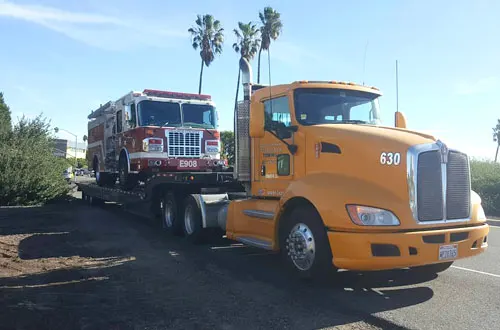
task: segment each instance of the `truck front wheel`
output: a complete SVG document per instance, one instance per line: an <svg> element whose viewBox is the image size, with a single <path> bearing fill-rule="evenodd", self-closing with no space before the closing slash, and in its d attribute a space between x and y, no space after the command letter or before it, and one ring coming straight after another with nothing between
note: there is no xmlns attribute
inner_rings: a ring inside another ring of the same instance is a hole
<svg viewBox="0 0 500 330"><path fill-rule="evenodd" d="M325 276L330 274L334 268L332 261L332 255L326 231L322 221L316 210L311 206L301 206L288 213L280 231L280 251L284 259L286 264L303 278L316 278Z"/></svg>

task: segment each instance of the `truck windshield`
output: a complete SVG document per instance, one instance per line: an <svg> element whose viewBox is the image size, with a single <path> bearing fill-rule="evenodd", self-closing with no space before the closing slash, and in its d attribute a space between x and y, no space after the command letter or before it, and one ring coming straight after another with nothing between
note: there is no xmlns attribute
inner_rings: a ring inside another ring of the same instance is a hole
<svg viewBox="0 0 500 330"><path fill-rule="evenodd" d="M191 104L183 103L182 106L183 122L184 126L199 127L201 128L214 129L217 127L217 120L216 116L215 109L212 105L204 104Z"/></svg>
<svg viewBox="0 0 500 330"><path fill-rule="evenodd" d="M139 126L163 126L178 127L182 125L181 118L180 109L180 105L179 103L144 100L138 103L138 112Z"/></svg>
<svg viewBox="0 0 500 330"><path fill-rule="evenodd" d="M378 99L379 95L372 93L360 91L326 88L299 88L294 91L294 102L297 121L303 125L333 124L352 123L379 125L381 124Z"/></svg>

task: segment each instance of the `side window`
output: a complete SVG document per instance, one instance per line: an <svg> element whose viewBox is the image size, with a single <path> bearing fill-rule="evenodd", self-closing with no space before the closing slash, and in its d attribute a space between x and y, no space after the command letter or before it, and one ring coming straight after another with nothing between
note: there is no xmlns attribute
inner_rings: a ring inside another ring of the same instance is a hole
<svg viewBox="0 0 500 330"><path fill-rule="evenodd" d="M288 100L288 96L284 96L264 101L265 119L265 124L266 128L271 129L275 128L277 126L276 124L280 123L288 127L291 125L291 119Z"/></svg>
<svg viewBox="0 0 500 330"><path fill-rule="evenodd" d="M125 121L128 129L132 129L136 127L136 110L135 103L131 103L130 105L126 105L125 108Z"/></svg>
<svg viewBox="0 0 500 330"><path fill-rule="evenodd" d="M277 157L277 172L278 176L286 176L290 175L290 155L288 154L279 154Z"/></svg>
<svg viewBox="0 0 500 330"><path fill-rule="evenodd" d="M116 114L116 131L117 133L121 133L123 129L122 125L123 121L122 114L122 110L118 110Z"/></svg>

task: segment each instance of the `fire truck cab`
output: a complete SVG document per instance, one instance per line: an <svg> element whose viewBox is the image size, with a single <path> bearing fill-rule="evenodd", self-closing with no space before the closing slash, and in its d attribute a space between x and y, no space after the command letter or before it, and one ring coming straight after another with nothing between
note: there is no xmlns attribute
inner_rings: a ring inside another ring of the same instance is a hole
<svg viewBox="0 0 500 330"><path fill-rule="evenodd" d="M100 107L88 116L88 148L87 159L90 167L94 170L97 183L102 186L114 185L118 179L121 187L128 190L134 188L139 181L144 181L150 176L159 172L194 171L221 171L225 164L220 158L220 133L218 129L218 117L215 104L209 95L184 93L146 89L142 92L131 91L116 101L110 101Z"/></svg>

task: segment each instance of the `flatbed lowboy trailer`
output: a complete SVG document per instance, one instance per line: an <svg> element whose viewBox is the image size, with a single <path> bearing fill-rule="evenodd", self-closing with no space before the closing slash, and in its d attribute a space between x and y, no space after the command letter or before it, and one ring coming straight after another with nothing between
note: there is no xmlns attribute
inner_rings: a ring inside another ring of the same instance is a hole
<svg viewBox="0 0 500 330"><path fill-rule="evenodd" d="M197 241L204 237L204 233L213 229L225 230L225 215L229 201L243 192L243 188L234 181L232 172L214 172L210 173L204 172L174 172L170 173L160 173L153 176L133 190L122 190L118 185L105 187L100 186L93 182L77 182L78 191L82 191L82 199L91 205L100 205L106 202L112 202L122 205L126 210L156 219L160 218L164 229L176 235L185 235L189 240Z"/></svg>

